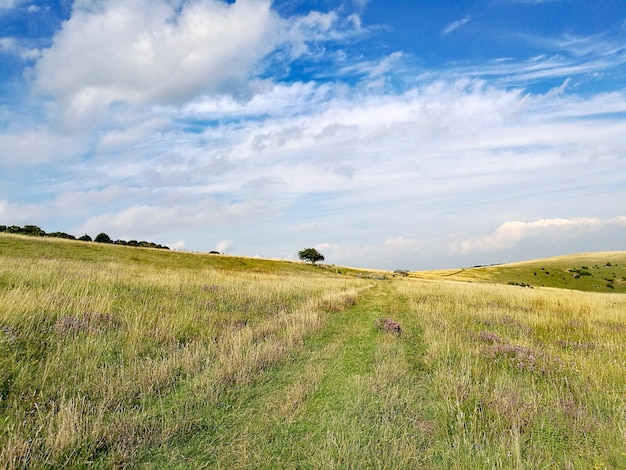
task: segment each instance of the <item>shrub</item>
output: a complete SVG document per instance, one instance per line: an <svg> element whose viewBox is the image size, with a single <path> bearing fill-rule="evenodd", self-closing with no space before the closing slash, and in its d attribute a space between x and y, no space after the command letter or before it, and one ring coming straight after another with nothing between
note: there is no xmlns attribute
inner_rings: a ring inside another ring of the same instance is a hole
<svg viewBox="0 0 626 470"><path fill-rule="evenodd" d="M98 243L113 243L112 239L105 233L101 233L97 235L94 241Z"/></svg>
<svg viewBox="0 0 626 470"><path fill-rule="evenodd" d="M44 236L46 233L39 227L35 225L25 225L21 231L23 234L35 236Z"/></svg>
<svg viewBox="0 0 626 470"><path fill-rule="evenodd" d="M70 234L68 234L64 232L54 232L46 234L46 236L56 238L60 238L74 240L76 239L76 237Z"/></svg>

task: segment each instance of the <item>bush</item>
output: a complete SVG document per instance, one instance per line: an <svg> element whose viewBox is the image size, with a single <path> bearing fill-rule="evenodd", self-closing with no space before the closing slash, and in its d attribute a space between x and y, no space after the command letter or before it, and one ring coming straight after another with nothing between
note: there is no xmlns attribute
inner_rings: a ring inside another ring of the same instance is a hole
<svg viewBox="0 0 626 470"><path fill-rule="evenodd" d="M105 233L101 233L97 235L94 241L98 243L113 243L112 239Z"/></svg>
<svg viewBox="0 0 626 470"><path fill-rule="evenodd" d="M76 237L70 234L68 234L64 232L52 232L54 233L50 233L46 234L46 236L56 238L60 238L74 240L76 239Z"/></svg>

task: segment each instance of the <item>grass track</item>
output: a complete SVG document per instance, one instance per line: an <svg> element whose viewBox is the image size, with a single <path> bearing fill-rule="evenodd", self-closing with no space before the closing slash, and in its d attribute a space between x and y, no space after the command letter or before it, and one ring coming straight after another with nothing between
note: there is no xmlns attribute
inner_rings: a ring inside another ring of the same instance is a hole
<svg viewBox="0 0 626 470"><path fill-rule="evenodd" d="M139 461L150 467L152 461L167 467L266 468L416 468L423 457L433 427L422 414L423 388L418 370L407 374L412 367L409 355L414 356L413 342L416 338L407 331L404 338L379 331L374 325L376 319L394 312L394 318L409 318L399 308L397 296L391 285L381 284L364 295L355 307L332 315L325 330L306 341L302 350L288 363L274 368L255 386L232 391L225 407L209 409L200 433L172 448L168 446L142 456Z"/></svg>
<svg viewBox="0 0 626 470"><path fill-rule="evenodd" d="M593 296L599 306L577 313L572 311L578 300L565 297L553 300L548 293L511 287L461 285L453 292L448 285L410 282L381 283L361 296L355 306L329 316L324 329L307 339L291 360L270 369L256 384L231 390L217 407L207 407L200 429L190 439L174 442L139 456L138 463L146 467L273 468L410 468L593 469L626 468L626 448L623 444L626 415L622 398L626 385L618 371L626 364L623 344L615 335L624 333L623 307L616 309L614 319L602 315L608 305L622 298ZM379 317L390 317L402 323L402 336L379 332L373 324ZM514 356L517 363L510 363L509 356L493 359L490 352L509 342L520 345L521 355ZM604 321L599 328L571 330L572 323ZM528 315L528 305L541 305L542 315ZM556 368L541 372L536 370L540 365ZM550 362L559 355L564 362ZM588 344L595 352L586 354ZM596 366L598 358L605 366ZM547 321L551 329L542 328Z"/></svg>

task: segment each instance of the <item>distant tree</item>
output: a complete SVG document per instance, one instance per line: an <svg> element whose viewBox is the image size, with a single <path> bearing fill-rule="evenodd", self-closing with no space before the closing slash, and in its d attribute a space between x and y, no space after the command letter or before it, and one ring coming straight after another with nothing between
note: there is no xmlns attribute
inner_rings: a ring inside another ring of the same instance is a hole
<svg viewBox="0 0 626 470"><path fill-rule="evenodd" d="M82 241L86 241L91 242L93 241L91 237L87 234L84 234L84 235L78 238L78 240Z"/></svg>
<svg viewBox="0 0 626 470"><path fill-rule="evenodd" d="M44 236L47 234L41 228L35 225L25 225L21 231L23 234L35 236Z"/></svg>
<svg viewBox="0 0 626 470"><path fill-rule="evenodd" d="M325 257L314 248L307 248L298 252L299 259L307 262L311 262L314 266L316 262L325 261Z"/></svg>
<svg viewBox="0 0 626 470"><path fill-rule="evenodd" d="M101 233L97 235L94 241L98 243L113 243L112 239L105 233Z"/></svg>
<svg viewBox="0 0 626 470"><path fill-rule="evenodd" d="M70 234L68 234L64 232L55 232L51 233L47 233L46 236L56 238L61 238L65 239L74 240L76 239L76 237Z"/></svg>

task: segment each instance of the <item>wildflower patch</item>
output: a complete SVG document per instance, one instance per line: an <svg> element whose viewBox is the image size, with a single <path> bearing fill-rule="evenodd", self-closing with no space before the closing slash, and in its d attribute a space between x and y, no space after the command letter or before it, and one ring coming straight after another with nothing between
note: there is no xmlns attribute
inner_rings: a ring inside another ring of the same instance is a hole
<svg viewBox="0 0 626 470"><path fill-rule="evenodd" d="M384 332L393 334L400 335L402 331L401 325L397 322L389 318L380 318L375 321L376 328Z"/></svg>

